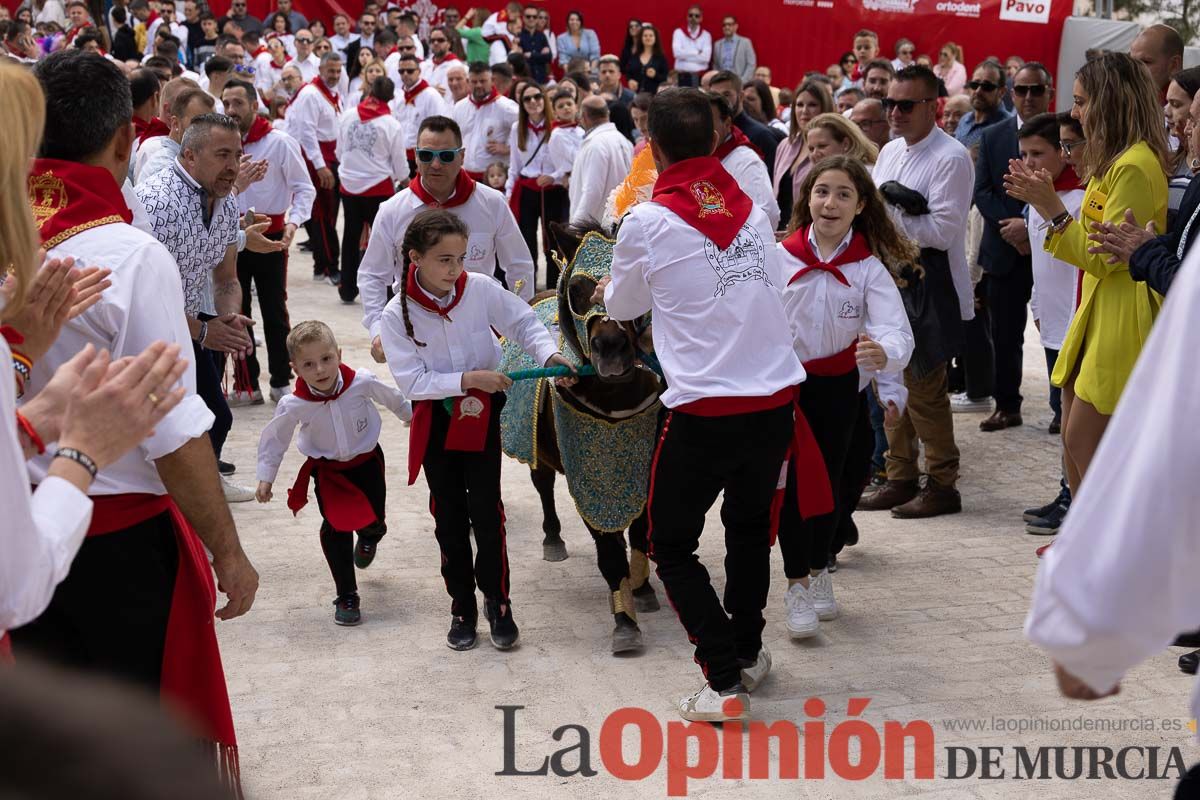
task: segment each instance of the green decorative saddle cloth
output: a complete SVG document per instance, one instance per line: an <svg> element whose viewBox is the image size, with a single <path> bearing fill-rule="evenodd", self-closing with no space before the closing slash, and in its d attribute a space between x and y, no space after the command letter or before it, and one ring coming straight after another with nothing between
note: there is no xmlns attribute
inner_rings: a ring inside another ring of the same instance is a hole
<svg viewBox="0 0 1200 800"><path fill-rule="evenodd" d="M537 468L537 413L545 392L552 388L546 378L516 381L506 392L507 401L501 413L500 425L502 450L507 455L533 467ZM516 343L505 338L501 340L502 362L499 371L508 372L542 367ZM555 339L559 339L558 322L558 303L556 297L549 297L533 305L533 310Z"/></svg>

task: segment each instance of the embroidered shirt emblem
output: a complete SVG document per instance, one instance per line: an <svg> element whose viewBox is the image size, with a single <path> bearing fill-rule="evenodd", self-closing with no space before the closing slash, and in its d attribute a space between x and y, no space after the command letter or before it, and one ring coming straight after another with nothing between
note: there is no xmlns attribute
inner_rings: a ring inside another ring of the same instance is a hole
<svg viewBox="0 0 1200 800"><path fill-rule="evenodd" d="M710 182L706 180L692 182L690 188L700 207L699 218L703 219L709 216L716 215L733 216L726 206L723 194Z"/></svg>

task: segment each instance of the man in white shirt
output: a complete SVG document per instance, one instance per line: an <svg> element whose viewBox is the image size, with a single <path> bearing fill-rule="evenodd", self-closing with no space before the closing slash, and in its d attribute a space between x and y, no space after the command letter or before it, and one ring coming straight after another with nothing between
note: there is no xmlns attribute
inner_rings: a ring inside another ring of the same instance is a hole
<svg viewBox="0 0 1200 800"><path fill-rule="evenodd" d="M407 54L401 56L398 62L398 76L403 94L393 102L393 113L402 126L410 178L416 174L415 150L418 132L423 121L430 116L446 116L450 114L450 107L439 92L421 77L421 65L415 55Z"/></svg>
<svg viewBox="0 0 1200 800"><path fill-rule="evenodd" d="M863 498L858 507L866 511L891 509L894 517L920 518L961 512L961 499L955 486L959 475L959 452L954 439L953 418L946 389L947 360L963 351L964 321L974 318L974 294L966 261L966 227L974 186L974 169L970 153L958 142L935 125L939 81L927 67L915 66L904 69L890 85L884 104L895 138L883 148L872 174L899 229L920 247L928 314L937 333L916 337L916 351L903 376L910 395L899 425L888 432L887 483ZM928 480L924 489L918 487L918 441L924 445Z"/></svg>
<svg viewBox="0 0 1200 800"><path fill-rule="evenodd" d="M133 183L138 184L170 166L178 158L184 132L195 117L212 112L215 104L212 97L202 90L186 81L175 79L168 83L163 92L163 120L170 126L170 132L165 136L148 139L136 154L133 178Z"/></svg>
<svg viewBox="0 0 1200 800"><path fill-rule="evenodd" d="M713 44L711 34L701 27L703 17L701 7L694 5L687 10L687 21L685 26L674 30L672 41L672 49L680 86L699 86L700 77L709 67L712 61L712 52Z"/></svg>
<svg viewBox="0 0 1200 800"><path fill-rule="evenodd" d="M650 146L659 172L652 200L635 206L622 222L613 254L611 283L605 277L596 290L612 319L633 321L652 311L654 347L669 387L661 399L667 410L654 458L646 513L652 524L650 557L689 637L707 683L678 704L683 719L712 722L748 718L749 696L770 670L770 655L762 643L763 615L769 589L772 505L793 430L793 394L805 373L795 353L780 291L783 279L776 255L773 226L711 154L718 141L707 96L693 89L671 89L657 95L649 111ZM696 554L707 512L722 491L726 550L724 608Z"/></svg>
<svg viewBox="0 0 1200 800"><path fill-rule="evenodd" d="M337 13L333 18L333 23L334 34L329 39L335 50L339 51L345 56L351 44L358 41L359 37L351 31L351 24L350 19L345 13Z"/></svg>
<svg viewBox="0 0 1200 800"><path fill-rule="evenodd" d="M711 93L709 97L714 113L714 124L721 142L714 154L721 162L723 167L738 181L740 187L768 217L775 228L779 226L780 212L770 176L767 171L765 163L753 145L733 123L732 112L724 95Z"/></svg>
<svg viewBox="0 0 1200 800"><path fill-rule="evenodd" d="M444 92L448 92L447 73L450 67L461 62L455 54L450 50L450 36L448 28L443 27L433 29L429 38L431 51L429 59L422 63L422 76L433 86Z"/></svg>
<svg viewBox="0 0 1200 800"><path fill-rule="evenodd" d="M299 69L303 83L309 83L316 78L320 67L320 59L313 53L314 35L306 28L300 30L295 33L294 43L296 52L292 62Z"/></svg>
<svg viewBox="0 0 1200 800"><path fill-rule="evenodd" d="M338 205L337 165L335 151L341 108L337 89L342 73L342 55L331 51L322 58L319 76L302 88L287 111L288 129L298 141L310 168L312 180L318 191L312 217L306 226L313 246L314 280L326 278L336 287L340 281L339 260L340 251L336 229Z"/></svg>
<svg viewBox="0 0 1200 800"><path fill-rule="evenodd" d="M213 450L206 433L214 418L195 393L195 368L189 364L181 380L188 393L141 445L97 474L89 492L94 502L91 533L83 545L44 615L11 633L17 658L34 656L137 684L161 694L164 704L181 708L193 723L196 737L208 741L233 776L238 772L236 743L213 623L213 570L229 602L215 614L229 620L250 610L259 580L241 546L236 527L221 493ZM110 286L95 305L67 323L47 354L33 366L28 392L35 397L58 368L87 345L111 351L114 360L137 355L157 339L188 349L190 342L179 275L170 253L153 236L133 228L119 188L128 170L132 112L128 82L118 66L97 55L71 49L50 55L35 70L45 92L47 128L29 179L42 242L52 256L111 267ZM51 451L28 462L31 482L40 484L55 453ZM150 388L152 399L174 390L175 384Z"/></svg>
<svg viewBox="0 0 1200 800"><path fill-rule="evenodd" d="M446 77L448 89L445 99L450 107L469 96L470 90L467 68L464 63L459 62L451 65L447 70Z"/></svg>
<svg viewBox="0 0 1200 800"><path fill-rule="evenodd" d="M262 315L262 336L266 342L272 399L276 400L288 392L292 377L285 340L290 329L286 300L286 277L287 253L297 228L309 219L316 194L298 144L292 137L273 128L266 118L257 114L254 87L243 81L231 81L226 85L222 98L227 114L238 120L243 137L243 152L256 160L267 160L268 166L265 178L238 195L239 210L243 215L252 210L269 218L266 237L283 242L283 250L276 253L255 253L244 251L238 256L238 276L242 291L242 315L252 316L251 280L255 285ZM235 371L235 391L230 398L230 406L261 404L265 401L259 386L260 367L255 351L242 362L247 369Z"/></svg>
<svg viewBox="0 0 1200 800"><path fill-rule="evenodd" d="M526 301L534 294L534 265L527 247L503 194L471 178L463 168L463 139L458 125L449 117L433 116L424 120L418 133L417 160L418 175L406 189L382 204L376 217L367 249L359 266L358 285L363 301L363 323L372 339L372 353L378 362L385 361L380 341L380 320L388 298L387 291L401 276L398 250L410 222L417 213L430 207L444 208L462 219L470 231L465 262L466 270L487 275L494 275L498 256L509 289Z"/></svg>
<svg viewBox="0 0 1200 800"><path fill-rule="evenodd" d="M572 224L593 224L602 221L608 196L628 176L632 162L633 145L609 121L608 105L602 96L590 96L581 105L580 123L585 132L582 144L576 156L569 183L570 219Z"/></svg>
<svg viewBox="0 0 1200 800"><path fill-rule="evenodd" d="M518 118L518 108L515 102L497 92L492 82L491 68L479 62L470 64L469 73L470 95L457 103L453 110L453 118L462 132L465 151L464 168L474 180L483 182L488 165L497 161L507 164L509 153L509 140L512 128Z"/></svg>

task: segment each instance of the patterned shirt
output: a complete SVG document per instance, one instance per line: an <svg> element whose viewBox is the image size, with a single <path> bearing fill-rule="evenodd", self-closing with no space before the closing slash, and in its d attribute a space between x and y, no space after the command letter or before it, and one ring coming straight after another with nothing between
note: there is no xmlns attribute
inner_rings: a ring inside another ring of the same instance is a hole
<svg viewBox="0 0 1200 800"><path fill-rule="evenodd" d="M206 211L207 193L176 160L171 167L149 177L135 188L150 218L154 235L170 252L178 266L185 298L185 313L191 317L216 314L211 277L212 272L222 261L229 246L237 244L240 219L237 203L233 194L216 199L210 219Z"/></svg>

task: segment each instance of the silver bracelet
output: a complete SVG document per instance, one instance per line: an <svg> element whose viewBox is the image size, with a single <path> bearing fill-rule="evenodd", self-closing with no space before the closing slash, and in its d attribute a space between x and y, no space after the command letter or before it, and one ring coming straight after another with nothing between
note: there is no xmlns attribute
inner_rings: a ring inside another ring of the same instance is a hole
<svg viewBox="0 0 1200 800"><path fill-rule="evenodd" d="M77 449L68 447L58 448L55 454L54 458L63 458L75 462L87 470L91 478L95 479L98 469L94 460Z"/></svg>
<svg viewBox="0 0 1200 800"><path fill-rule="evenodd" d="M200 330L198 336L197 341L202 347L207 336L208 328L207 321L200 321Z"/></svg>

